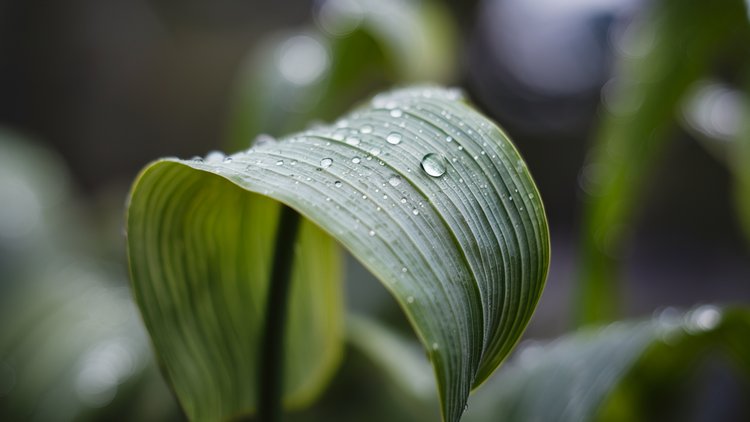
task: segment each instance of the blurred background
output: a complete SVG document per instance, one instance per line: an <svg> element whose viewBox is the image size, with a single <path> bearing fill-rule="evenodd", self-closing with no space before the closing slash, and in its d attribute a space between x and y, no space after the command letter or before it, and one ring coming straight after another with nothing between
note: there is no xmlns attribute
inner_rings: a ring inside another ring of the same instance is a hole
<svg viewBox="0 0 750 422"><path fill-rule="evenodd" d="M591 281L616 299L617 318L649 316L658 311L704 303L746 306L750 303L750 254L735 196L737 183L732 146L747 121L750 53L747 31L748 15L743 1L718 1L710 8L719 26L697 5L670 0L423 0L212 0L70 0L62 2L3 0L0 9L0 420L182 420L183 416L159 376L142 323L130 299L123 239L123 210L130 183L145 163L162 156L188 157L216 150L231 152L246 148L258 134L283 135L333 118L381 90L421 81L461 87L476 106L506 129L525 158L544 199L552 233L552 264L547 286L526 338L554 338L574 328L587 274L581 266L598 253L615 262L617 282ZM415 413L360 352L351 350L324 400L295 418L311 421L336 405L338 420L417 420ZM606 224L618 227L603 251L585 252L602 194L608 134L624 133L661 143L657 153L625 153L643 177ZM409 330L398 308L379 283L350 258L347 273L348 308L381 319L408 335ZM653 59L654 49L676 52L672 68ZM362 416L362 408L384 403L389 410ZM728 390L741 395L747 385L733 383ZM630 99L647 87L652 94ZM361 377L375 381L361 386Z"/></svg>

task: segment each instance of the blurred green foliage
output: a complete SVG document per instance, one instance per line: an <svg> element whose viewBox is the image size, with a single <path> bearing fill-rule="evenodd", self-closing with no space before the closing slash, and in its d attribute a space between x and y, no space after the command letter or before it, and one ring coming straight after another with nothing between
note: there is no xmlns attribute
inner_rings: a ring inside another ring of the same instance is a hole
<svg viewBox="0 0 750 422"><path fill-rule="evenodd" d="M58 157L16 134L3 132L0 136L0 320L0 420L180 420L184 419L154 364L146 336L127 291L123 257L107 255L121 249L96 221L94 207L81 201ZM623 297L620 276L621 250L639 216L639 204L648 199L649 181L662 160L681 105L697 81L711 79L718 73L739 85L747 108L748 83L748 3L740 0L700 1L657 0L633 25L628 47L617 56L615 79L603 89L604 110L596 140L581 173L586 194L581 237L576 313L576 323L603 324L619 319ZM526 341L507 365L472 397L466 420L526 419L538 416L557 420L559 415L573 415L575 420L661 420L681 415L690 396L690 378L716 349L727 355L741 394L748 392L750 346L746 308L726 310L705 305L682 315L669 308L650 320L590 326L552 342ZM275 35L250 55L236 77L226 139L229 150L245 149L258 134L281 135L339 115L357 101L386 86L421 80L453 83L458 75L457 30L441 2L358 1L356 8L330 9L318 26ZM339 420L402 421L437 418L437 406L427 360L413 341L365 316L351 320L347 350L341 369L317 404L288 416L291 421ZM730 143L707 139L708 148L723 157L733 174L738 215L750 240L750 126L746 107L740 113L742 126ZM695 330L693 325L704 311L718 312L718 324L706 330ZM384 20L379 13L390 8L400 17L397 21Z"/></svg>

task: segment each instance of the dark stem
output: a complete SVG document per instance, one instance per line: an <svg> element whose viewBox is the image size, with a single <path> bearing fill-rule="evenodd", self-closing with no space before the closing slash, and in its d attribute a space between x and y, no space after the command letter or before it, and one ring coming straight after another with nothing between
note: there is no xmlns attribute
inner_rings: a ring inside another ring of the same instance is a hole
<svg viewBox="0 0 750 422"><path fill-rule="evenodd" d="M298 229L300 219L298 214L290 208L282 205L277 231L271 276L266 305L266 316L259 365L258 392L258 417L261 422L277 422L281 421L282 409L281 399L283 388L284 342L288 303L288 293L290 289L293 263L294 244Z"/></svg>

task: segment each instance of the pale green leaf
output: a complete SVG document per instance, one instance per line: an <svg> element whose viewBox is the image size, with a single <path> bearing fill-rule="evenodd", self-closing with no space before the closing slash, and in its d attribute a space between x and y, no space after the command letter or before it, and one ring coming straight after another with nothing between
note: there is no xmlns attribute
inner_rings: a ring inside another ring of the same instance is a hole
<svg viewBox="0 0 750 422"><path fill-rule="evenodd" d="M333 265L311 267L334 252L327 250L335 238L372 272L394 296L410 320L434 367L444 419L456 422L462 414L469 392L487 378L511 350L528 322L541 293L549 264L549 236L543 205L526 166L507 136L495 125L463 102L458 91L433 88L413 88L376 96L373 101L329 126L316 128L275 142L269 141L224 159L215 153L203 160L164 159L145 168L133 188L128 217L128 239L133 285L147 325L167 375L191 419L217 419L253 409L255 365L271 241L278 200L303 215L311 240L297 246L296 284L309 283L311 291L337 288ZM301 380L310 378L309 369L321 366L313 355L317 348L338 342L338 335L323 339L336 319L314 318L291 314L289 323L307 327L286 338L291 353L287 369ZM322 313L333 293L291 303L292 310L313 308ZM320 377L307 384L321 386Z"/></svg>

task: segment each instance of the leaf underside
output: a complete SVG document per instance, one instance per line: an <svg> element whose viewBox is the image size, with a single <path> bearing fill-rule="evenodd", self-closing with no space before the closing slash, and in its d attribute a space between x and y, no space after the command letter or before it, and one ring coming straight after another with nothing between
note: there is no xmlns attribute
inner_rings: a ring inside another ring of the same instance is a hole
<svg viewBox="0 0 750 422"><path fill-rule="evenodd" d="M147 166L134 185L128 215L128 246L134 291L166 375L191 420L214 420L253 410L259 336L279 202L292 207L304 217L304 230L296 250L293 289L305 289L306 294L294 294L289 322L293 327L286 339L288 354L285 384L287 402L303 403L318 392L336 364L341 347L338 257L334 239L346 248L372 272L393 295L406 314L429 355L435 371L444 419L459 420L469 393L492 373L519 339L542 292L549 261L549 233L541 199L522 159L504 132L464 103L456 90L413 88L382 94L329 127L319 127L227 157L212 154L204 160L163 159Z"/></svg>

